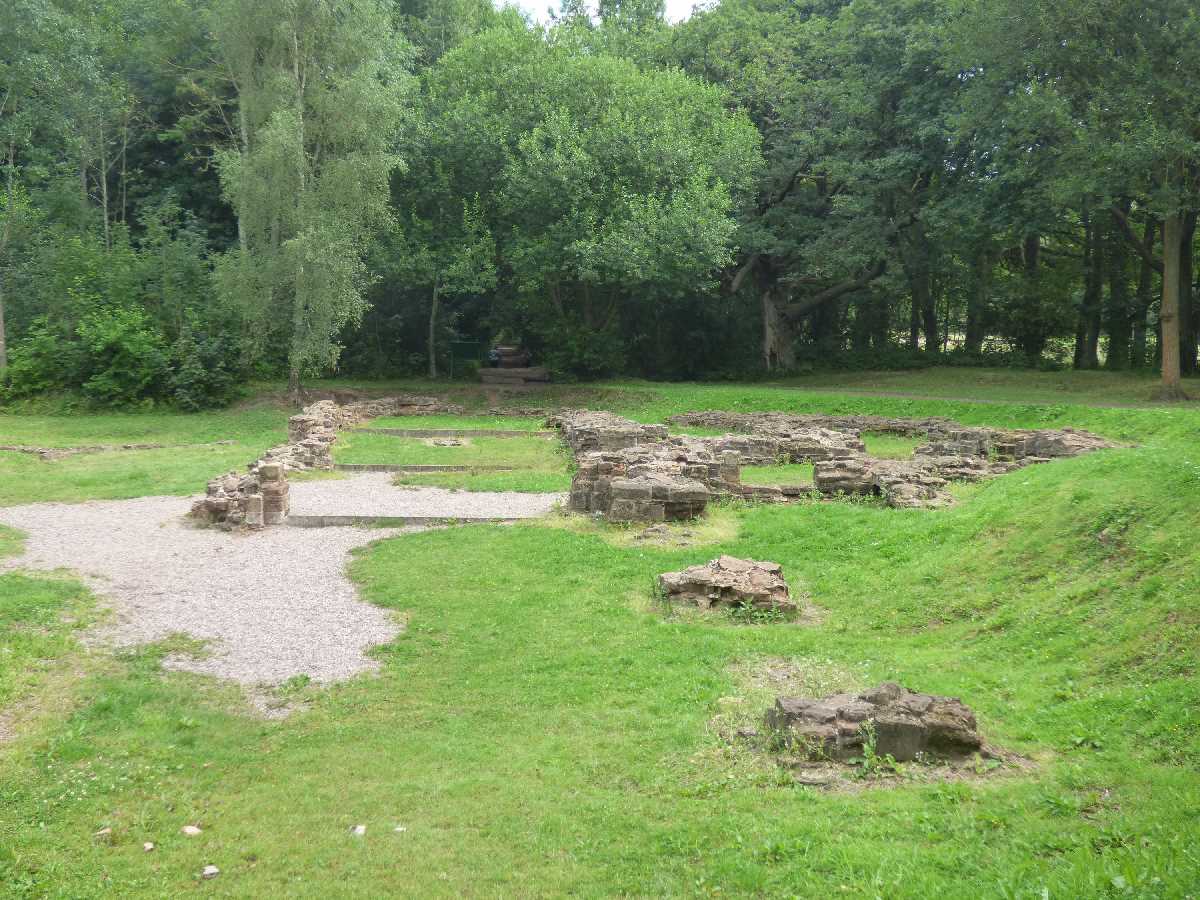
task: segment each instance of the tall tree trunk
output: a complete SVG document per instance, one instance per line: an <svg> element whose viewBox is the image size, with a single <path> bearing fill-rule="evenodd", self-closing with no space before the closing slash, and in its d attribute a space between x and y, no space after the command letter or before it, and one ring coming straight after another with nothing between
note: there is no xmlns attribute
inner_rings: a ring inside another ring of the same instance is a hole
<svg viewBox="0 0 1200 900"><path fill-rule="evenodd" d="M768 372L777 369L785 371L794 369L796 365L795 348L795 332L789 321L780 311L774 299L772 288L761 291L763 330L762 348L764 367Z"/></svg>
<svg viewBox="0 0 1200 900"><path fill-rule="evenodd" d="M1160 315L1161 339L1161 383L1155 398L1166 401L1177 401L1186 399L1181 383L1180 348L1180 281L1182 238L1184 231L1183 214L1176 212L1165 217L1163 224L1163 289Z"/></svg>
<svg viewBox="0 0 1200 900"><path fill-rule="evenodd" d="M5 314L5 271L0 267L0 373L8 366L7 342Z"/></svg>
<svg viewBox="0 0 1200 900"><path fill-rule="evenodd" d="M1129 369L1131 326L1134 312L1130 301L1128 273L1129 252L1125 242L1120 235L1110 232L1107 246L1106 269L1109 284L1108 299L1105 309L1105 328L1108 338L1105 368L1113 370Z"/></svg>
<svg viewBox="0 0 1200 900"><path fill-rule="evenodd" d="M976 254L972 261L972 285L967 301L967 316L965 332L965 350L970 355L979 355L982 351L986 326L985 318L990 296L994 265L992 254L986 249Z"/></svg>
<svg viewBox="0 0 1200 900"><path fill-rule="evenodd" d="M431 299L431 306L428 327L427 353L428 357L428 374L431 379L436 379L438 375L436 357L436 335L439 301L440 279L435 276Z"/></svg>
<svg viewBox="0 0 1200 900"><path fill-rule="evenodd" d="M1022 323L1017 337L1019 349L1031 364L1036 364L1040 359L1045 347L1047 336L1041 308L1042 300L1040 289L1040 235L1032 234L1025 237L1022 244L1022 256L1025 282Z"/></svg>
<svg viewBox="0 0 1200 900"><path fill-rule="evenodd" d="M99 184L100 188L103 222L103 232L106 249L111 249L110 215L108 185L108 173L109 165L107 153L107 143L102 124L99 133L99 147L100 151L99 170Z"/></svg>
<svg viewBox="0 0 1200 900"><path fill-rule="evenodd" d="M2 263L12 235L12 220L15 213L16 202L15 181L15 140L10 140L7 150L6 169L6 211L3 230L0 234L0 371L4 370L8 364L5 311L6 269Z"/></svg>
<svg viewBox="0 0 1200 900"><path fill-rule="evenodd" d="M1148 366L1147 351L1147 324L1152 298L1154 268L1147 255L1142 255L1133 318L1130 362L1132 367L1141 369ZM1148 212L1144 229L1143 244L1149 252L1153 251L1157 226L1156 221Z"/></svg>
<svg viewBox="0 0 1200 900"><path fill-rule="evenodd" d="M916 350L918 342L917 331L923 332L925 341L924 350L934 355L938 350L938 323L931 281L930 250L925 232L920 223L916 223L903 230L900 246L903 265L908 278L912 303L912 320L910 324L910 347Z"/></svg>
<svg viewBox="0 0 1200 900"><path fill-rule="evenodd" d="M1074 363L1075 369L1095 369L1099 366L1098 349L1100 332L1105 260L1101 227L1084 212L1083 219L1085 230L1084 261L1084 291L1078 319Z"/></svg>
<svg viewBox="0 0 1200 900"><path fill-rule="evenodd" d="M1197 223L1197 212L1189 212L1183 215L1183 225L1180 240L1180 272L1179 276L1180 292L1179 305L1181 373L1186 374L1195 374L1197 367L1197 319L1198 306L1193 295L1194 240Z"/></svg>
<svg viewBox="0 0 1200 900"><path fill-rule="evenodd" d="M80 191L79 198L80 203L79 216L79 226L81 232L86 231L88 218L88 205L87 162L85 150L81 142L78 174Z"/></svg>

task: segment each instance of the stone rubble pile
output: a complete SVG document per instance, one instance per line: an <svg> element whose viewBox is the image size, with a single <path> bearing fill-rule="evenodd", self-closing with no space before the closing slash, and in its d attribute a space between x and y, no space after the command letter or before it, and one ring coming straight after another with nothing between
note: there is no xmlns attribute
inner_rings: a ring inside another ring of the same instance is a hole
<svg viewBox="0 0 1200 900"><path fill-rule="evenodd" d="M402 395L395 397L356 401L341 405L329 399L314 402L288 420L288 442L269 449L263 456L249 464L247 474L229 473L207 483L205 496L192 505L189 516L201 522L226 528L259 527L283 523L288 513L288 471L333 468L331 448L340 430L377 417L436 414L462 414L462 408L430 397Z"/></svg>
<svg viewBox="0 0 1200 900"><path fill-rule="evenodd" d="M781 566L776 563L741 559L725 555L706 564L690 567L682 571L665 573L659 576L658 585L668 601L696 606L702 609L744 607L760 610L794 611L798 606L791 598L787 584L783 578Z"/></svg>
<svg viewBox="0 0 1200 900"><path fill-rule="evenodd" d="M789 744L801 746L812 757L845 761L863 754L866 743L873 733L875 755L892 757L897 761L910 761L920 756L961 757L980 751L983 746L973 711L956 698L917 693L894 683L885 683L859 694L838 694L823 699L779 697L766 717L767 726L782 734Z"/></svg>

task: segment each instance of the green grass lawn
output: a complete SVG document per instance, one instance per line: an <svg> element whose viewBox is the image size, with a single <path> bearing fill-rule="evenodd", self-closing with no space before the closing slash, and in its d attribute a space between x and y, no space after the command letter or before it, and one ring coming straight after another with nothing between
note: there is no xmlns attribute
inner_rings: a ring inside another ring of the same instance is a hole
<svg viewBox="0 0 1200 900"><path fill-rule="evenodd" d="M864 432L862 436L867 453L873 457L885 459L906 459L911 457L916 447L926 442L924 438L915 438L885 433L871 432Z"/></svg>
<svg viewBox="0 0 1200 900"><path fill-rule="evenodd" d="M333 447L336 463L407 465L502 466L513 467L513 472L472 471L468 472L403 474L396 478L398 484L423 485L479 491L560 492L570 487L570 458L558 441L532 437L497 438L493 437L470 437L462 446L450 447L435 446L428 440L367 433L343 433ZM501 424L486 427L507 428L508 419ZM440 425L419 427L451 427Z"/></svg>
<svg viewBox="0 0 1200 900"><path fill-rule="evenodd" d="M691 409L763 409L951 416L976 425L1088 427L1139 446L1017 471L959 491L960 504L945 510L893 510L876 504L806 503L721 508L719 529L697 528L693 546L639 542L623 530L567 520L429 531L378 542L357 555L351 571L369 601L405 613L408 631L377 653L381 672L322 690L300 688L309 707L278 723L246 716L227 685L160 669L153 647L82 674L70 688L71 703L0 748L0 882L12 896L172 896L191 891L234 896L766 896L894 898L1187 897L1200 885L1200 544L1200 412L874 399L753 386L622 385L585 388L612 391L613 409L649 422ZM766 757L720 740L711 723L744 697L743 674L777 659L793 660L814 691L894 679L916 689L956 695L976 709L988 740L1031 759L1028 770L944 783L895 782L844 793L797 786ZM779 561L791 583L825 611L817 625L738 625L661 615L650 598L653 576L724 552ZM27 607L0 587L0 616L31 623L59 644L45 652L60 665L72 659L70 599ZM432 448L392 438L353 434L337 453L429 456ZM39 686L21 683L12 689L18 704L37 703ZM196 876L210 862L223 874L203 883ZM188 822L202 825L199 838L178 834Z"/></svg>
<svg viewBox="0 0 1200 900"><path fill-rule="evenodd" d="M185 495L202 492L208 479L232 469L240 469L271 446L286 440L286 413L278 410L259 409L194 415L81 413L67 416L28 416L0 415L0 444L46 447L114 446L153 443L170 445L162 449L109 451L74 455L54 460L43 460L34 454L0 450L0 506L43 501L73 502L94 499L119 499L151 495Z"/></svg>
<svg viewBox="0 0 1200 900"><path fill-rule="evenodd" d="M499 416L477 416L424 415L416 416L381 417L370 422L368 427L407 429L432 429L534 431L542 430L543 421L541 417Z"/></svg>
<svg viewBox="0 0 1200 900"><path fill-rule="evenodd" d="M875 393L886 392L914 396L1012 403L1082 403L1086 404L1147 406L1161 378L1153 372L1055 371L1051 372L1033 372L1020 369L935 367L926 369L882 372L851 372L823 373L788 380L785 384L807 390L827 390ZM1184 389L1200 402L1200 380L1190 378Z"/></svg>

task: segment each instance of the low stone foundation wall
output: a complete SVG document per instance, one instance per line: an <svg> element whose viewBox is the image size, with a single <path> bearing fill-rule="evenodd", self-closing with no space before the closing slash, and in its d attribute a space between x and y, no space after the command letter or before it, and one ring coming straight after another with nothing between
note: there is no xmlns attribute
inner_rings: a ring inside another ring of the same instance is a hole
<svg viewBox="0 0 1200 900"><path fill-rule="evenodd" d="M205 497L194 504L189 514L193 518L205 523L230 528L246 527L255 528L284 523L289 511L289 486L284 468L278 463L258 463L254 473L239 476L234 472L208 483Z"/></svg>
<svg viewBox="0 0 1200 900"><path fill-rule="evenodd" d="M331 449L339 430L377 417L433 414L437 413L462 414L462 408L430 397L401 395L394 397L339 404L331 400L316 401L288 420L288 443L269 449L263 456L249 464L247 474L230 473L208 482L205 497L195 503L188 514L202 523L229 528L267 526L282 523L288 515L288 471L333 469Z"/></svg>
<svg viewBox="0 0 1200 900"><path fill-rule="evenodd" d="M606 412L583 410L566 410L546 419L546 426L559 429L567 446L576 454L607 451L615 451L665 441L669 433L665 425L647 425Z"/></svg>
<svg viewBox="0 0 1200 900"><path fill-rule="evenodd" d="M701 438L673 437L660 442L613 451L589 452L577 456L577 470L572 483L569 505L572 510L598 514L615 521L659 521L692 518L703 513L710 497L740 492L740 457L732 450L717 454Z"/></svg>

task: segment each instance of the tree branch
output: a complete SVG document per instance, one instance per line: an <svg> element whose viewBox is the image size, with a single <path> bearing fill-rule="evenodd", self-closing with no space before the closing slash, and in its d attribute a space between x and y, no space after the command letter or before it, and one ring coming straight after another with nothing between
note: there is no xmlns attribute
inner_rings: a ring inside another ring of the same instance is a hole
<svg viewBox="0 0 1200 900"><path fill-rule="evenodd" d="M1160 274L1164 271L1163 261L1154 255L1152 243L1149 247L1134 231L1125 212L1118 206L1114 205L1110 208L1114 218L1128 243L1133 246L1139 256Z"/></svg>
<svg viewBox="0 0 1200 900"><path fill-rule="evenodd" d="M864 287L884 274L887 265L885 259L881 259L855 277L830 287L785 308L784 313L785 317L793 321L816 307Z"/></svg>

